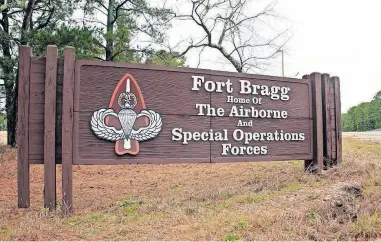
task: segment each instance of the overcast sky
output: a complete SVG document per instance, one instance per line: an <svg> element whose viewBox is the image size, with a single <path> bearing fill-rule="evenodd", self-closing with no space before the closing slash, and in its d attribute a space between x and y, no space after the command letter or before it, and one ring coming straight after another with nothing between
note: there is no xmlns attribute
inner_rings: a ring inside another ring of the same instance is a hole
<svg viewBox="0 0 381 242"><path fill-rule="evenodd" d="M375 93L381 89L381 29L379 25L381 21L381 1L373 0L280 0L277 6L277 12L291 20L293 24L293 38L289 41L285 55L285 75L294 77L298 73L299 79L304 74L308 74L315 71L339 76L341 80L342 104L342 112L346 111L352 106L361 102L370 101ZM219 54L213 51L209 51L203 54L200 68L229 70L235 71L229 64L222 64ZM273 60L273 66L267 70L265 74L281 76L281 56ZM170 33L170 38L176 39L184 31L193 31L192 26L175 25ZM187 64L194 68L198 61L198 55L194 52L187 56Z"/></svg>

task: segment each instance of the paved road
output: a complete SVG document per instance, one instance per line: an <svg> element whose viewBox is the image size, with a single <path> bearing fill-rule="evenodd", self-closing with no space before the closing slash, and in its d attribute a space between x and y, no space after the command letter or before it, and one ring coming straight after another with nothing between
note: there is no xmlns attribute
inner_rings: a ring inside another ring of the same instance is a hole
<svg viewBox="0 0 381 242"><path fill-rule="evenodd" d="M5 145L7 142L7 131L0 131L0 145Z"/></svg>
<svg viewBox="0 0 381 242"><path fill-rule="evenodd" d="M350 138L357 138L357 139L373 141L381 142L381 130L377 130L377 131L356 132L343 132L343 137Z"/></svg>

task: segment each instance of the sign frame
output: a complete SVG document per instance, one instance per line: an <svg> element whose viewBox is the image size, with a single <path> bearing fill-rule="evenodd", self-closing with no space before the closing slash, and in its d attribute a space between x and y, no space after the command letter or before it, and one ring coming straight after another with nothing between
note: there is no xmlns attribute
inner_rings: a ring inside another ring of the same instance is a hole
<svg viewBox="0 0 381 242"><path fill-rule="evenodd" d="M30 164L44 164L45 168L44 183L44 206L54 210L56 203L55 189L56 183L55 164L62 164L62 199L63 209L66 214L71 214L73 210L72 191L72 165L90 165L127 164L121 159L92 159L90 162L79 158L78 150L79 144L79 127L81 71L81 66L95 66L107 68L122 68L165 72L171 75L176 73L201 74L207 77L218 77L243 78L284 83L291 83L306 84L308 88L308 102L309 112L308 119L310 130L310 152L306 154L293 154L280 156L242 157L212 157L212 145L209 141L210 156L205 158L164 158L146 157L134 159L132 164L153 163L157 164L170 163L205 162L203 163L258 161L305 160L305 171L314 172L326 167L330 167L341 162L342 142L341 138L340 79L336 77L331 77L327 74L314 73L304 76L303 79L266 76L216 71L203 69L168 67L114 62L104 62L88 60L75 60L75 48L65 47L63 60L57 58L57 46L47 46L46 58L32 57L31 48L27 46L20 46L19 53L18 121L17 139L18 143L18 207L30 207L30 188L29 168ZM214 98L210 93L210 104ZM211 126L213 117L209 117ZM51 144L55 139L55 145Z"/></svg>

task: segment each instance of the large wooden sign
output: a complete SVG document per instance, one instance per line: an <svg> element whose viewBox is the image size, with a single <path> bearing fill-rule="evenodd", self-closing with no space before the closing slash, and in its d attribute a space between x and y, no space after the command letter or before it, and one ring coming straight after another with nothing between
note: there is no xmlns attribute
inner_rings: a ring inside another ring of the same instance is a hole
<svg viewBox="0 0 381 242"><path fill-rule="evenodd" d="M164 163L193 162L244 161L312 159L312 112L311 79L292 79L249 75L183 68L170 68L119 63L79 60L76 63L74 101L74 155L73 160L74 164Z"/></svg>
<svg viewBox="0 0 381 242"><path fill-rule="evenodd" d="M48 46L46 58L33 58L29 47L20 47L19 76L19 114L18 118L19 176L19 207L29 207L29 164L45 164L45 206L55 207L55 163L63 163L63 202L70 213L72 205L72 165L82 164L93 165L97 164L176 163L259 161L305 160L306 168L320 168L337 163L341 158L341 134L339 80L335 77L314 73L302 79L254 75L186 68L180 68L84 60L75 60L73 48L65 48L64 61L58 59L56 46Z"/></svg>

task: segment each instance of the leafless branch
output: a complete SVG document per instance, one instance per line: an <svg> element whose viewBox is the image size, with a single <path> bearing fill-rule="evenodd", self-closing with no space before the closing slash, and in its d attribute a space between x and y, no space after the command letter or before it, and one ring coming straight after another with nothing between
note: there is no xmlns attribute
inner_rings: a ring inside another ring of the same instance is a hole
<svg viewBox="0 0 381 242"><path fill-rule="evenodd" d="M105 9L107 12L108 9L103 3L101 0L96 0L95 2Z"/></svg>
<svg viewBox="0 0 381 242"><path fill-rule="evenodd" d="M24 9L18 9L20 10L16 10L8 13L8 15L11 15L24 12Z"/></svg>
<svg viewBox="0 0 381 242"><path fill-rule="evenodd" d="M95 9L104 15L108 16L106 15L108 14L101 9L97 7L94 7L94 9Z"/></svg>
<svg viewBox="0 0 381 242"><path fill-rule="evenodd" d="M52 17L55 11L55 7L53 5L53 7L50 11L49 15L45 22L38 25L37 28L37 29L41 29L44 28L49 24Z"/></svg>
<svg viewBox="0 0 381 242"><path fill-rule="evenodd" d="M284 48L289 39L288 35L289 29L279 31L274 28L268 23L269 19L284 20L275 11L275 4L271 3L266 6L259 12L255 12L249 6L250 0L219 0L215 1L205 0L189 0L190 7L187 12L181 11L177 7L176 19L180 21L188 21L200 27L203 33L200 41L194 42L192 36L182 51L178 51L179 55L185 55L192 49L197 49L201 48L199 58L204 48L211 48L220 52L224 58L231 63L238 72L254 70L261 70L262 62L270 59L276 55L277 51Z"/></svg>
<svg viewBox="0 0 381 242"><path fill-rule="evenodd" d="M197 67L198 69L201 63L201 55L203 52L206 46L202 47L201 51L199 53L198 62Z"/></svg>
<svg viewBox="0 0 381 242"><path fill-rule="evenodd" d="M115 7L115 15L112 21L111 20L111 24L113 24L117 21L119 14L119 10L128 2L132 0L125 0L123 1Z"/></svg>

